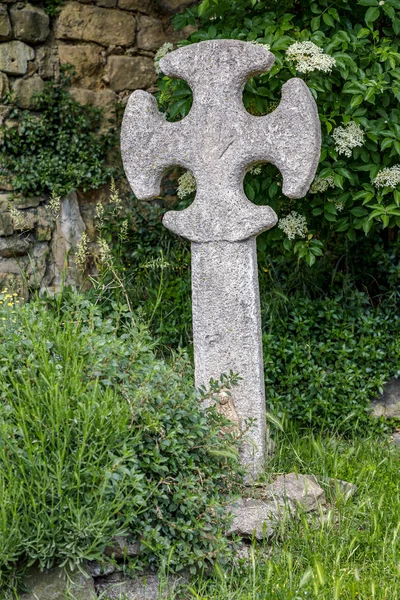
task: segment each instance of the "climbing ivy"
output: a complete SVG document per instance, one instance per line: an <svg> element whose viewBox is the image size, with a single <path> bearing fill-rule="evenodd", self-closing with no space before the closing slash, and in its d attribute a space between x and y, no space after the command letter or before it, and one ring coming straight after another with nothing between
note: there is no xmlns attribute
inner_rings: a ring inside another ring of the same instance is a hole
<svg viewBox="0 0 400 600"><path fill-rule="evenodd" d="M52 80L46 83L44 91L36 96L35 112L21 111L15 107L10 114L10 119L18 119L18 128L2 126L1 130L0 153L0 177L12 185L17 194L36 195L52 192L62 195L78 188L84 190L96 188L105 183L112 173L112 169L107 163L108 153L115 145L115 135L111 126L107 133L101 133L102 110L89 105L83 106L73 99L69 92L73 72L70 67L62 70L59 81Z"/></svg>

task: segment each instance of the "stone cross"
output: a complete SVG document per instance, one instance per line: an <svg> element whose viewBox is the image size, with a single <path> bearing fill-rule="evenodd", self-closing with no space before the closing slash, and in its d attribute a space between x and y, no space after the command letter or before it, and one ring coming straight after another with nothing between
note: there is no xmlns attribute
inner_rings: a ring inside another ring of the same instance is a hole
<svg viewBox="0 0 400 600"><path fill-rule="evenodd" d="M218 379L222 373L237 372L243 379L232 389L231 408L242 428L249 417L255 420L254 427L248 432L242 458L250 479L257 477L263 470L266 447L266 418L256 246L256 236L277 224L276 214L270 207L253 205L244 194L243 181L246 170L256 162L270 162L277 166L283 177L283 193L290 198L299 198L305 195L315 175L320 152L320 127L316 105L306 85L301 79L294 78L283 84L281 103L270 115L256 117L249 114L243 106L242 94L245 83L254 74L266 72L272 67L274 56L262 45L227 39L202 42L183 47L169 54L160 61L160 68L165 75L185 79L193 91L193 105L188 115L179 122L168 122L158 110L155 98L143 91L135 91L129 98L122 125L121 144L124 167L133 192L140 199L150 199L160 194L160 182L167 168L175 165L190 170L196 179L197 189L193 203L186 210L166 212L163 222L167 228L191 241L192 258L193 329L196 385L208 387L210 378Z"/></svg>

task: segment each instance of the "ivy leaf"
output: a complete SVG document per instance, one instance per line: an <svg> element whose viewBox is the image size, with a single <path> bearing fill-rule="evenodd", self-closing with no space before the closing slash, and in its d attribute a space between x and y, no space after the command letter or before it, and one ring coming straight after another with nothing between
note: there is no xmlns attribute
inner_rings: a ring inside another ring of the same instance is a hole
<svg viewBox="0 0 400 600"><path fill-rule="evenodd" d="M379 8L375 6L371 6L367 11L365 15L365 21L367 24L372 23L379 18L380 13Z"/></svg>
<svg viewBox="0 0 400 600"><path fill-rule="evenodd" d="M331 27L335 26L334 25L334 20L331 15L327 14L329 13L324 13L323 16L323 20L325 24Z"/></svg>

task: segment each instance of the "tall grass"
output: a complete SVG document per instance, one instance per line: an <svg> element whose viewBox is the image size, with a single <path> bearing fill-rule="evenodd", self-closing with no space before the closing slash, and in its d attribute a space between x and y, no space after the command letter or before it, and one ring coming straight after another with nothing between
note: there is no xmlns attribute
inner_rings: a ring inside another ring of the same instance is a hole
<svg viewBox="0 0 400 600"><path fill-rule="evenodd" d="M270 541L252 546L249 561L224 569L218 568L212 578L199 578L190 588L191 597L200 600L347 600L398 600L400 596L400 450L386 440L373 437L344 439L339 436L327 437L313 433L291 431L277 434L277 453L269 469L269 476L295 471L316 476L321 486L325 488L328 501L327 509L311 516L299 511L296 519L288 519L282 522L276 534ZM350 481L358 486L357 494L349 498L337 491L328 481L331 477Z"/></svg>

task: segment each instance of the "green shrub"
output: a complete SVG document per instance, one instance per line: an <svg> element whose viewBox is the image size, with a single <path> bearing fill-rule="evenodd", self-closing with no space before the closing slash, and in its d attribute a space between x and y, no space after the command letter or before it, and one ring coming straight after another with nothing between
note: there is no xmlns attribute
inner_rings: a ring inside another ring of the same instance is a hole
<svg viewBox="0 0 400 600"><path fill-rule="evenodd" d="M5 585L9 573L37 560L42 567L100 557L115 534L143 540L143 552L131 568L144 563L157 564L169 557L170 568L180 570L185 564L194 570L212 559L227 546L223 534L226 518L223 514L223 501L241 479L237 450L239 442L232 435L220 436L221 427L226 421L213 409L204 411L193 391L192 370L184 356L176 356L170 363L154 358L154 345L145 329L131 320L131 316L115 314L104 320L99 309L82 297L77 297L54 312L39 301L19 306L9 294L0 296L0 523L0 584Z"/></svg>
<svg viewBox="0 0 400 600"><path fill-rule="evenodd" d="M398 72L399 62L400 4L398 0L339 0L333 4L328 0L297 0L280 2L268 0L203 0L174 18L177 28L197 24L198 28L183 44L213 39L232 38L269 45L277 60L269 73L247 81L243 97L245 106L254 115L269 113L279 104L282 85L293 76L304 78L317 103L322 126L323 142L317 181L305 198L293 202L282 195L280 176L272 165L263 166L260 174L247 174L245 181L245 191L250 200L257 204L270 204L282 220L293 211L306 219L306 227L294 227L292 240L278 226L266 235L268 246L298 257L312 265L324 252L329 250L337 236L352 241L375 230L400 226L400 111L398 105L400 94ZM187 115L191 105L191 94L187 84L163 76L160 80L159 102L170 118L175 119ZM291 59L285 52L296 42L311 42L328 56L323 65L321 60L310 59L308 72L303 69L300 61ZM325 67L330 55L335 63L330 73ZM383 169L395 167L389 179ZM346 137L345 144L338 143L337 135ZM379 181L374 181L379 172Z"/></svg>
<svg viewBox="0 0 400 600"><path fill-rule="evenodd" d="M10 116L19 120L19 128L10 128L5 126L1 128L0 155L0 173L3 178L11 183L17 194L34 195L52 192L62 195L78 188L84 190L96 188L105 183L110 177L112 170L107 164L108 153L115 143L115 139L110 130L107 134L99 132L102 116L102 110L89 105L83 106L73 99L69 93L72 73L70 69L63 69L59 81L47 81L44 91L36 96L36 108L38 112L20 111L15 107Z"/></svg>
<svg viewBox="0 0 400 600"><path fill-rule="evenodd" d="M311 426L317 429L359 427L372 426L369 414L370 402L381 394L384 383L391 377L400 375L400 318L391 306L372 309L366 294L356 294L354 298L345 300L342 296L311 301L305 298L297 298L287 302L286 312L281 318L265 319L263 341L267 399L270 409L279 415L286 414L303 426Z"/></svg>

